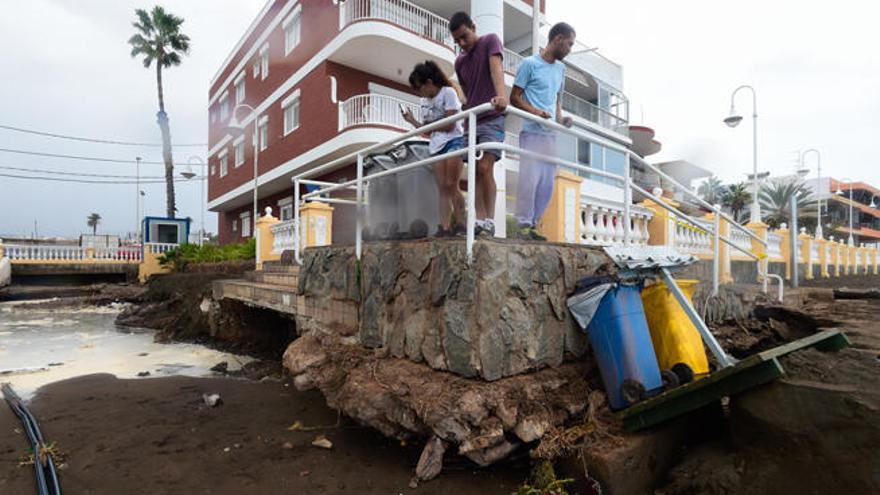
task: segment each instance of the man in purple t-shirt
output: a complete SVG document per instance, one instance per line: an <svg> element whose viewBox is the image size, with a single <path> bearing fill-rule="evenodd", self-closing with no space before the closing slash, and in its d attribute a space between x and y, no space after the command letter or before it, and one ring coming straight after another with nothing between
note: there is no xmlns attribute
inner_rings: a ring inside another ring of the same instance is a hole
<svg viewBox="0 0 880 495"><path fill-rule="evenodd" d="M489 102L495 105L495 110L478 115L476 132L477 142L503 142L505 134L504 111L508 103L506 96L502 61L503 53L503 46L497 35L491 33L478 37L474 23L467 13L457 12L449 21L450 30L455 42L462 50L455 63L455 70L466 99L463 110ZM494 178L494 167L496 160L500 158L500 150L486 150L477 164L476 173L475 201L476 213L476 233L494 237L494 218L497 187Z"/></svg>

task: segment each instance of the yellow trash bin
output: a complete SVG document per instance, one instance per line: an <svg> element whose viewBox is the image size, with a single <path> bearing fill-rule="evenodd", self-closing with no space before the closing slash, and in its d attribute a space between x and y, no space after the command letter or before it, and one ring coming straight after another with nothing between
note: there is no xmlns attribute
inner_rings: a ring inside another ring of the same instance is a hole
<svg viewBox="0 0 880 495"><path fill-rule="evenodd" d="M709 372L708 361L700 334L674 296L664 283L658 283L644 289L642 293L643 304L656 356L661 370L672 370L682 384ZM688 299L692 299L698 280L678 280L677 284Z"/></svg>

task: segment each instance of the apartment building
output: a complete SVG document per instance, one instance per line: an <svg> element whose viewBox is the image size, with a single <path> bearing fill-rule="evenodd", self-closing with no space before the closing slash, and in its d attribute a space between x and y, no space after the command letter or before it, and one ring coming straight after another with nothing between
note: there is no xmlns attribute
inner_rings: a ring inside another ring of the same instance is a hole
<svg viewBox="0 0 880 495"><path fill-rule="evenodd" d="M238 242L253 234L253 202L255 182L258 190L258 211L270 206L283 221L292 216L292 176L375 143L385 141L411 128L400 116L400 105L418 111L418 99L406 84L413 65L426 59L434 60L451 75L457 50L448 31L448 18L459 10L470 12L480 34L495 32L505 43L504 66L508 90L522 58L532 53L533 39L544 45L549 27L544 18L544 1L534 13L531 0L269 0L211 80L209 92L209 208L217 213L220 243ZM567 78L562 103L564 112L574 117L575 125L629 147L628 102L623 93L622 67L580 43L566 60ZM625 158L618 152L572 138L560 140L560 155L598 169L622 173ZM616 184L588 177L583 186L585 192L611 202L622 200L622 191ZM352 236L354 217L344 206L334 212L333 239L343 242ZM518 168L515 157L507 157L496 166L496 177L513 191ZM354 163L328 173L319 179L334 182L355 177ZM230 132L228 125L233 115L246 129L242 136ZM533 16L538 15L539 36L533 36Z"/></svg>

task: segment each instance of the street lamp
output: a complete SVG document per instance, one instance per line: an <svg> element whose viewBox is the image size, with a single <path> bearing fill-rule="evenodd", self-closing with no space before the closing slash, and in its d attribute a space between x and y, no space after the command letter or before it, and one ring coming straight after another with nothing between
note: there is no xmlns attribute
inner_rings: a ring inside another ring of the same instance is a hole
<svg viewBox="0 0 880 495"><path fill-rule="evenodd" d="M800 166L802 170L805 169L804 163L806 154L813 152L817 157L817 185L816 189L817 193L817 225L815 231L815 239L819 240L823 238L822 221L822 209L821 211L822 198L821 194L823 193L821 179L821 154L816 148L811 148L804 151L800 155Z"/></svg>
<svg viewBox="0 0 880 495"><path fill-rule="evenodd" d="M141 232L140 230L144 214L145 204L145 190L139 190L139 207L138 216L142 219L138 223L138 236L137 240L138 244L142 246L143 244L141 237Z"/></svg>
<svg viewBox="0 0 880 495"><path fill-rule="evenodd" d="M726 125L732 128L736 127L743 120L742 116L737 114L734 103L736 95L739 91L746 88L750 90L752 94L753 112L753 189L753 200L750 218L750 223L757 223L761 221L760 209L758 199L759 186L758 179L757 150L757 114L756 93L753 87L748 85L742 85L735 89L731 96L731 100L730 115L722 120Z"/></svg>
<svg viewBox="0 0 880 495"><path fill-rule="evenodd" d="M254 116L254 128L252 144L254 146L253 175L253 208L252 225L254 225L258 217L258 160L259 154L258 131L258 113L254 108L246 104L239 104L231 112L232 116L227 126L227 130L229 134L235 137L241 136L245 130L244 124L238 121L236 114L239 108L245 108L250 110L250 115Z"/></svg>
<svg viewBox="0 0 880 495"><path fill-rule="evenodd" d="M199 199L200 219L199 246L203 246L204 230L204 212L205 210L203 201L205 197L204 190L207 173L205 173L200 179L200 195ZM190 156L188 159L186 169L180 174L188 180L196 176L196 172L193 172L191 165L194 159L195 161L202 166L203 170L206 170L205 163L199 156Z"/></svg>
<svg viewBox="0 0 880 495"><path fill-rule="evenodd" d="M141 224L142 220L140 202L141 198L144 194L140 187L139 175L140 163L142 159L140 156L135 157L136 167L136 238L138 243L141 243Z"/></svg>
<svg viewBox="0 0 880 495"><path fill-rule="evenodd" d="M848 183L849 195L849 234L847 243L850 247L854 246L853 229L853 215L852 186L852 180L848 178L843 178ZM835 194L839 196L843 196L843 192L840 186L840 181L839 181L837 190Z"/></svg>

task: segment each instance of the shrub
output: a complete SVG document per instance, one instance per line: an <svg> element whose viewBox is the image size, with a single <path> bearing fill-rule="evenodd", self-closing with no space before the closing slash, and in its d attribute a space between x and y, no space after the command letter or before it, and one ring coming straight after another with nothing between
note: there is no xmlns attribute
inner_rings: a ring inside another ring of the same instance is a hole
<svg viewBox="0 0 880 495"><path fill-rule="evenodd" d="M256 259L256 248L255 239L251 238L247 242L239 244L228 244L220 247L214 244L207 244L200 246L193 244L183 244L163 254L159 259L160 265L168 267L173 271L182 271L189 263L204 263Z"/></svg>

